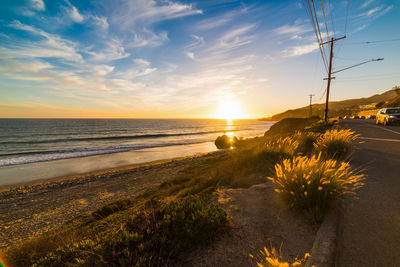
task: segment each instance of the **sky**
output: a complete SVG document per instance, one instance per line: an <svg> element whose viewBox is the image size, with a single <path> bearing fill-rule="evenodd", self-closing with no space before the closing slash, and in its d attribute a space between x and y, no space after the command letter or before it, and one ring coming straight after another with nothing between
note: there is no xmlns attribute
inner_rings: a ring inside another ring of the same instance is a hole
<svg viewBox="0 0 400 267"><path fill-rule="evenodd" d="M205 118L225 117L256 118L270 116L279 112L307 105L309 101L308 94L314 94L313 103L323 103L326 83L323 79L327 75L312 26L303 1L165 0L2 0L0 15L0 117L17 118ZM346 39L335 42L333 64L334 71L372 58L385 58L385 61L373 62L338 73L331 86L331 100L365 97L386 91L400 83L400 1L360 0L323 1L328 32L325 28L320 0L315 2L322 36L339 37L346 35Z"/></svg>

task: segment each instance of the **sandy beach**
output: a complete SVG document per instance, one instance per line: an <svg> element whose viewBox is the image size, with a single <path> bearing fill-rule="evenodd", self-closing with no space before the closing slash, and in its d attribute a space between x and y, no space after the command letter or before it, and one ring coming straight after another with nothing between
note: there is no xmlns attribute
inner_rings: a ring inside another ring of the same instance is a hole
<svg viewBox="0 0 400 267"><path fill-rule="evenodd" d="M0 249L17 243L61 225L67 221L83 213L92 211L110 202L130 197L134 197L158 185L164 181L172 178L190 164L209 158L215 157L223 152L214 152L206 154L197 154L192 156L132 165L99 171L89 172L84 174L67 176L30 182L12 186L4 186L0 188Z"/></svg>

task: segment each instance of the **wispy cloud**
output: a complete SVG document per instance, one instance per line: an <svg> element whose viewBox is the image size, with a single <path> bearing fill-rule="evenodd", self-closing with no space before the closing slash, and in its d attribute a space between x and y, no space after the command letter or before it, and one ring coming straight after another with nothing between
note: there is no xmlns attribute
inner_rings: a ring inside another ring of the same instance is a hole
<svg viewBox="0 0 400 267"><path fill-rule="evenodd" d="M143 29L139 32L135 32L133 35L133 40L127 45L134 48L145 47L145 46L152 47L156 47L161 45L166 41L168 40L168 35L166 31L163 31L158 34L151 31L145 28L146 29Z"/></svg>
<svg viewBox="0 0 400 267"><path fill-rule="evenodd" d="M66 5L68 6L64 7L64 11L66 14L73 22L78 23L82 23L85 19L85 17L81 14L80 13L76 7L71 4L68 0L66 0L64 1L68 4Z"/></svg>
<svg viewBox="0 0 400 267"><path fill-rule="evenodd" d="M191 35L194 40L195 41L191 43L184 47L187 49L191 49L200 47L204 45L205 43L204 38L200 36L196 35Z"/></svg>
<svg viewBox="0 0 400 267"><path fill-rule="evenodd" d="M242 46L247 45L253 42L256 36L247 34L256 28L256 24L248 24L250 25L241 26L232 29L226 32L216 41L215 45L211 46L210 49L211 51L226 52L230 51L230 50L238 48Z"/></svg>
<svg viewBox="0 0 400 267"><path fill-rule="evenodd" d="M366 0L361 6L362 8L366 8L367 7L372 3L375 1L373 0Z"/></svg>
<svg viewBox="0 0 400 267"><path fill-rule="evenodd" d="M292 25L286 24L275 29L274 31L275 33L284 35L285 34L292 34L299 35L310 32L313 30L309 27L304 25Z"/></svg>
<svg viewBox="0 0 400 267"><path fill-rule="evenodd" d="M29 32L33 34L38 35L44 38L45 40L36 42L28 41L20 44L16 43L13 50L10 50L16 57L47 58L55 57L64 59L70 61L78 62L82 62L82 56L78 53L76 48L77 44L68 40L64 39L57 35L50 34L40 29L24 24L19 21L15 20L9 26L16 29Z"/></svg>
<svg viewBox="0 0 400 267"><path fill-rule="evenodd" d="M91 18L93 21L93 23L101 29L103 30L107 30L109 28L109 24L107 18L102 16L98 16L92 15Z"/></svg>
<svg viewBox="0 0 400 267"><path fill-rule="evenodd" d="M316 43L311 43L313 44L300 45L291 47L285 50L284 51L284 55L287 57L294 57L304 55L313 52L318 49L318 44Z"/></svg>
<svg viewBox="0 0 400 267"><path fill-rule="evenodd" d="M31 8L36 10L39 11L44 11L45 9L45 5L43 1L44 0L30 0L30 6Z"/></svg>
<svg viewBox="0 0 400 267"><path fill-rule="evenodd" d="M92 56L92 60L97 61L111 61L128 57L130 56L130 53L126 52L121 40L114 38L105 43L105 47L102 49L97 49L96 51L88 50L87 49L86 53Z"/></svg>
<svg viewBox="0 0 400 267"><path fill-rule="evenodd" d="M130 1L126 0L121 2L121 7L118 11L117 9L114 19L120 23L121 27L125 28L139 26L144 24L147 25L155 23L155 22L173 19L190 15L202 14L202 11L193 7L192 5L183 4L176 2L169 1L157 2L154 0L144 0Z"/></svg>
<svg viewBox="0 0 400 267"><path fill-rule="evenodd" d="M194 60L195 58L195 56L193 52L185 52L185 55L191 59Z"/></svg>

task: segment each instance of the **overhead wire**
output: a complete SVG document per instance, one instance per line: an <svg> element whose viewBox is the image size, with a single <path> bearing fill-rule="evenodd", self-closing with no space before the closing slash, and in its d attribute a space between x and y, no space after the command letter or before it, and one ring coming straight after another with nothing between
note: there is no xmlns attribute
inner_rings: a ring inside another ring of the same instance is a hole
<svg viewBox="0 0 400 267"><path fill-rule="evenodd" d="M379 43L392 42L396 42L400 41L400 38L395 38L395 39L379 40L372 41L356 42L346 43L346 45L352 45L369 44Z"/></svg>
<svg viewBox="0 0 400 267"><path fill-rule="evenodd" d="M325 51L324 45L322 45L323 41L323 40L320 29L319 24L317 13L315 9L314 1L312 0L311 1L314 13L313 11L313 13L317 27L319 36L320 38L320 45L322 48L323 53L326 61L328 61L327 58ZM326 40L329 41L329 40L330 39Z"/></svg>
<svg viewBox="0 0 400 267"><path fill-rule="evenodd" d="M321 0L321 3L323 14L325 26L327 38L327 40L330 40L329 35L327 24L326 20L325 11L324 7L323 0Z"/></svg>
<svg viewBox="0 0 400 267"><path fill-rule="evenodd" d="M306 10L306 13L309 15L314 32L317 39L318 44L319 48L323 61L326 72L328 72L328 66L326 56L324 56L324 53L322 47L321 49L321 44L322 40L319 37L315 23L313 12L310 5L309 0L303 0L303 4Z"/></svg>

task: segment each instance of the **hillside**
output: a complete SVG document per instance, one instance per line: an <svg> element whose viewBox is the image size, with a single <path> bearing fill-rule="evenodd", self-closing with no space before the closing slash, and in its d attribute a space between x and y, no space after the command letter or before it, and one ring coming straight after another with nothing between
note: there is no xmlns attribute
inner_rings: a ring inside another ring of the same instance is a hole
<svg viewBox="0 0 400 267"><path fill-rule="evenodd" d="M396 86L390 90L383 93L364 98L343 100L341 101L335 101L329 102L329 106L330 116L340 116L356 114L363 110L375 109L376 108L388 106L395 106L399 104L400 100L400 87ZM309 106L305 106L297 109L288 110L284 112L274 115L268 118L262 118L268 120L278 121L285 118L304 118L309 117ZM325 107L325 104L313 104L313 115L323 116Z"/></svg>

